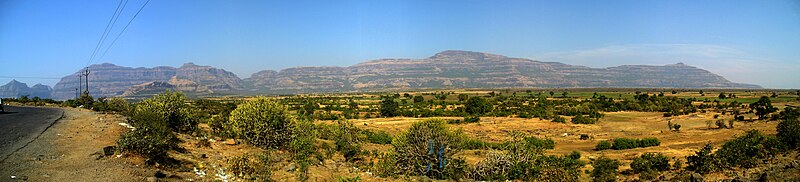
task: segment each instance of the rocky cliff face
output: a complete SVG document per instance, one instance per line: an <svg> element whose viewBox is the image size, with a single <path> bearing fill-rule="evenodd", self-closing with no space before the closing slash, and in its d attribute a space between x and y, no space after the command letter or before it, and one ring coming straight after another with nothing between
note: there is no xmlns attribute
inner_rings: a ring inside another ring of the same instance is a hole
<svg viewBox="0 0 800 182"><path fill-rule="evenodd" d="M89 86L90 94L94 97L105 97L121 95L133 86L151 82L162 82L167 83L174 77L183 80L188 80L194 83L199 84L208 89L225 91L241 89L240 79L234 74L221 69L205 66L198 66L191 63L188 63L179 68L163 66L151 68L134 68L119 66L108 63L90 65ZM75 89L79 84L78 79L82 69L73 74L63 77L55 86L53 90L53 97L57 99L66 99L73 98L75 94Z"/></svg>
<svg viewBox="0 0 800 182"><path fill-rule="evenodd" d="M40 84L37 84L32 87L28 87L28 85L24 83L14 80L13 80L6 84L7 85L0 86L0 97L5 98L15 98L26 95L30 98L36 97L45 98L50 98L52 90L53 89L48 86Z"/></svg>
<svg viewBox="0 0 800 182"><path fill-rule="evenodd" d="M254 74L245 81L253 84L252 90L283 92L348 91L359 91L432 88L492 88L515 87L666 87L689 88L761 88L756 85L733 83L720 76L702 69L682 64L659 66L629 65L605 68L592 68L553 62L544 62L469 51L445 51L424 59L384 59L370 61L347 67L302 67L285 69L278 72L264 71Z"/></svg>
<svg viewBox="0 0 800 182"><path fill-rule="evenodd" d="M158 90L178 90L187 92L204 93L222 92L227 93L284 93L391 90L404 89L477 88L541 87L664 87L687 88L761 88L757 85L733 83L720 76L705 70L690 66L681 63L661 66L627 65L604 68L596 68L552 62L544 62L485 53L464 51L445 51L423 59L384 59L369 61L347 67L300 67L284 69L279 71L266 70L258 72L243 80L239 79L235 74L217 68L187 63L180 67L131 68L118 66L108 63L90 66L90 90L93 96L113 96L125 94L146 93ZM74 92L78 85L78 72L63 78L54 88L53 96L58 99L74 98Z"/></svg>

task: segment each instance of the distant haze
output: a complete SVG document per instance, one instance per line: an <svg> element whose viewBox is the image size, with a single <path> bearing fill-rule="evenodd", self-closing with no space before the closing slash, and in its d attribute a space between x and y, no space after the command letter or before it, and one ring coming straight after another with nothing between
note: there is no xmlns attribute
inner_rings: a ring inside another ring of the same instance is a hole
<svg viewBox="0 0 800 182"><path fill-rule="evenodd" d="M762 1L533 1L359 1L236 1L190 0L150 1L105 55L93 60L89 59L119 1L95 0L61 1L37 0L0 0L0 83L4 84L14 79L32 85L41 83L52 86L62 77L90 64L109 63L131 67L180 66L187 61L229 70L243 79L260 70L277 70L298 66L348 66L370 60L384 58L424 58L444 50L469 50L543 61L553 61L599 68L623 65L666 65L680 62L717 73L733 82L757 84L767 88L800 88L800 3L788 0ZM146 0L130 0L111 32L108 40L101 46L103 51Z"/></svg>

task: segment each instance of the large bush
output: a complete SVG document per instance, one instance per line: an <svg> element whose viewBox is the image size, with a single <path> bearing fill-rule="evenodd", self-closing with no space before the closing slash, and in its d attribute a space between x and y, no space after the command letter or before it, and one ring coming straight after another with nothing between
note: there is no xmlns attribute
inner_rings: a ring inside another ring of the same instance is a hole
<svg viewBox="0 0 800 182"><path fill-rule="evenodd" d="M360 145L361 141L358 128L357 128L350 122L344 119L339 119L337 122L338 126L335 131L335 143L337 151L341 152L347 161L352 161L357 159L359 153L361 153L361 147Z"/></svg>
<svg viewBox="0 0 800 182"><path fill-rule="evenodd" d="M687 162L688 164L687 169L693 171L704 174L717 170L719 166L719 163L712 152L713 148L710 144L706 144L703 148L695 153L695 155L687 156Z"/></svg>
<svg viewBox="0 0 800 182"><path fill-rule="evenodd" d="M783 120L778 124L777 129L777 136L779 140L785 144L788 148L793 149L800 147L800 119L797 117L800 116L800 109L790 108L792 107L788 107L780 113L780 116Z"/></svg>
<svg viewBox="0 0 800 182"><path fill-rule="evenodd" d="M291 126L294 119L290 114L286 107L278 102L265 97L258 97L253 100L247 101L240 105L232 111L228 123L228 127L233 135L244 140L253 145L265 148L269 148L278 149L286 147L292 135Z"/></svg>
<svg viewBox="0 0 800 182"><path fill-rule="evenodd" d="M380 112L381 116L386 117L390 117L399 116L400 114L399 108L399 104L391 97L384 97L380 105Z"/></svg>
<svg viewBox="0 0 800 182"><path fill-rule="evenodd" d="M763 159L771 157L779 152L779 148L781 144L775 136L766 136L757 130L750 130L744 135L724 143L723 145L714 155L719 158L721 163L728 167L734 167L739 166L747 168L754 167L757 159Z"/></svg>
<svg viewBox="0 0 800 182"><path fill-rule="evenodd" d="M186 104L186 98L182 93L168 91L162 94L159 94L151 98L146 99L138 104L131 115L146 112L152 112L163 118L169 128L175 131L182 132L191 132L196 128L197 120L190 115L195 111L190 106ZM136 125L135 121L133 124Z"/></svg>
<svg viewBox="0 0 800 182"><path fill-rule="evenodd" d="M459 152L462 140L459 132L450 130L445 121L441 119L429 119L412 124L408 131L399 134L394 138L392 142L398 170L409 175L423 175L439 179L445 179L449 178L456 179L460 178L463 173L463 160L455 157L454 155Z"/></svg>
<svg viewBox="0 0 800 182"><path fill-rule="evenodd" d="M178 140L172 131L168 128L167 123L164 122L165 118L160 113L148 111L141 111L129 117L129 121L136 124L136 129L122 134L117 140L118 150L138 154L155 162L162 162L169 158L167 154L168 151L177 148Z"/></svg>
<svg viewBox="0 0 800 182"><path fill-rule="evenodd" d="M492 152L483 160L478 163L469 173L469 177L475 180L512 180L535 181L576 181L579 174L579 170L585 163L579 161L580 153L574 153L567 156L547 156L543 155L545 149L552 149L555 143L550 139L540 139L535 137L527 136L516 131L512 135L512 140L503 144L508 152Z"/></svg>
<svg viewBox="0 0 800 182"><path fill-rule="evenodd" d="M669 159L665 156L660 153L643 153L640 157L634 158L632 163L630 165L631 169L635 172L640 174L640 179L647 180L655 179L653 178L661 171L666 171L670 169Z"/></svg>
<svg viewBox="0 0 800 182"><path fill-rule="evenodd" d="M487 101L487 100L482 97L470 97L465 105L465 111L470 114L477 115L481 115L492 111L493 107L493 105Z"/></svg>
<svg viewBox="0 0 800 182"><path fill-rule="evenodd" d="M620 163L616 159L612 159L603 156L591 162L593 169L590 174L592 181L597 182L611 182L616 181L616 177Z"/></svg>
<svg viewBox="0 0 800 182"><path fill-rule="evenodd" d="M604 141L600 141L596 146L596 150L605 150L612 149L612 143L606 140L602 140Z"/></svg>

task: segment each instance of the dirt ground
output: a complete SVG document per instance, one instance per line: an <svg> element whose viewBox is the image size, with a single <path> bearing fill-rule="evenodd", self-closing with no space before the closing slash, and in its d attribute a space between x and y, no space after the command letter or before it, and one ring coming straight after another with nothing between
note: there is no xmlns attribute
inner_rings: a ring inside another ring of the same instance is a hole
<svg viewBox="0 0 800 182"><path fill-rule="evenodd" d="M711 144L718 147L726 141L749 130L756 129L766 134L775 134L776 121L734 122L734 128L726 129L717 129L715 125L709 128L706 121L717 121L713 118L716 113L710 112L671 117L663 117L663 113L657 112L609 112L596 124L568 124L554 123L546 120L504 117L482 117L479 123L449 125L454 128L460 128L469 136L487 141L500 142L510 139L509 133L514 130L534 136L551 138L556 142L555 149L547 151L548 154L559 155L567 154L573 151L579 151L582 155L582 160L587 161L603 156L618 159L623 163L619 170L630 169L629 165L632 159L646 152L659 152L669 157L680 158L685 162L685 157L693 154L706 144ZM352 120L355 125L363 129L384 130L391 134L395 134L408 129L413 122L424 120L426 118L399 118L383 118ZM600 141L623 137L628 138L635 138L656 137L661 142L661 146L623 150L614 150L594 151L595 145ZM462 154L470 164L474 164L485 158L487 152L472 150ZM667 124L670 120L674 124L682 125L681 131L669 131ZM587 134L592 138L588 140L580 140L580 134ZM732 116L721 116L717 119L727 120ZM582 180L589 180L588 175L584 175ZM590 170L592 166L588 165L584 169ZM372 147L386 150L387 147Z"/></svg>
<svg viewBox="0 0 800 182"><path fill-rule="evenodd" d="M117 124L124 119L114 115L100 114L83 109L67 108L62 108L65 112L65 117L58 121L38 138L25 147L12 154L9 158L0 165L0 181L132 181L144 181L155 173L155 169L139 165L135 158L118 158L114 156L102 156L102 147L114 145L117 136L126 129Z"/></svg>

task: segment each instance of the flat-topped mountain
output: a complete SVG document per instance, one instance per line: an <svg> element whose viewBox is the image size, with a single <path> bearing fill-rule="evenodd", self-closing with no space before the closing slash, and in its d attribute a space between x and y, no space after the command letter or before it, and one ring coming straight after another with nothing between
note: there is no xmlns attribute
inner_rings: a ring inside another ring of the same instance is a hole
<svg viewBox="0 0 800 182"><path fill-rule="evenodd" d="M399 89L442 88L552 87L664 87L687 88L760 88L760 86L748 84L733 83L720 76L705 70L680 63L662 66L628 65L605 68L595 68L552 62L544 62L519 58L513 58L487 53L451 50L438 53L425 59L384 59L369 61L347 67L301 67L285 69L280 71L261 71L244 80L252 85L251 90L285 93L331 91L366 91Z"/></svg>
<svg viewBox="0 0 800 182"><path fill-rule="evenodd" d="M119 66L108 63L89 65L90 74L89 77L89 90L91 95L95 97L106 97L122 95L134 86L150 82L158 82L169 83L173 78L183 80L187 80L191 83L183 83L192 86L197 84L197 90L229 91L242 90L241 80L234 74L221 69L215 68L208 66L199 66L191 63L187 63L178 68L162 66L151 68L134 68ZM69 99L75 96L75 89L79 84L78 79L83 70L80 70L72 74L64 77L53 87L53 97L57 99ZM146 87L140 90L148 90Z"/></svg>
<svg viewBox="0 0 800 182"><path fill-rule="evenodd" d="M209 66L200 66L190 63L185 64L179 68L161 66L153 68L134 68L119 66L107 63L90 66L91 73L89 86L93 96L114 96L121 95L128 91L126 95L163 89L184 90L192 92L210 93L214 92L237 93L295 93L369 91L410 89L537 87L547 88L596 87L646 87L701 88L762 88L758 85L735 83L708 71L681 63L661 66L637 65L627 65L604 68L596 68L552 62L547 62L476 52L451 50L438 53L430 57L421 59L381 59L369 61L346 67L301 67L289 68L278 71L267 70L258 72L243 80L230 72ZM59 100L74 97L79 71L62 79L54 88L53 96Z"/></svg>

